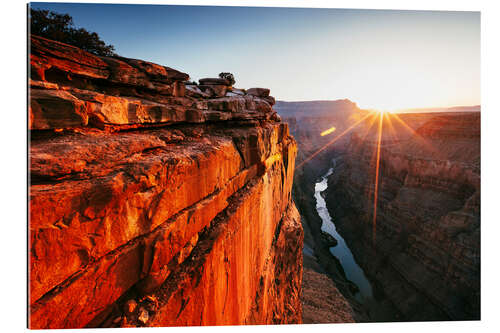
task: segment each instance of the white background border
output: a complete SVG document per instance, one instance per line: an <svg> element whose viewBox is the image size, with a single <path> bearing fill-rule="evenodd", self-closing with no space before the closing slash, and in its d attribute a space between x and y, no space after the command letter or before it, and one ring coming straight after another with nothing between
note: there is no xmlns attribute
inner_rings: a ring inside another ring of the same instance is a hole
<svg viewBox="0 0 500 333"><path fill-rule="evenodd" d="M164 4L299 7L427 10L454 10L481 11L481 62L482 148L482 205L481 209L482 237L481 259L482 263L482 279L481 294L482 300L481 321L471 322L437 322L415 323L362 324L257 326L189 328L152 328L158 332L252 332L257 329L265 331L296 332L310 330L353 332L367 331L374 332L432 332L436 331L473 332L494 329L499 332L500 298L497 280L499 276L499 224L498 209L500 161L500 102L499 68L500 56L500 15L498 1L425 0L404 1L390 0L338 0L334 1L302 0L246 0L234 1L230 0L206 1L195 0L179 1L87 1L81 0L77 2ZM0 21L2 36L0 53L2 57L0 75L2 98L0 103L1 115L1 173L2 178L0 194L2 232L1 247L1 285L0 313L2 329L7 332L26 330L27 282L27 191L26 70L27 49L26 28L26 3L22 1L2 1L2 17ZM101 330L61 330L71 332L105 332ZM76 2L72 1L51 1L56 2Z"/></svg>

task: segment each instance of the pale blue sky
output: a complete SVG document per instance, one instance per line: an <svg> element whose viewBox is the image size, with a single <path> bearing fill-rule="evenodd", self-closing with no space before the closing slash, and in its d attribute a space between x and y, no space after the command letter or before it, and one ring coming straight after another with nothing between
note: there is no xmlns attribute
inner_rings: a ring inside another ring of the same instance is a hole
<svg viewBox="0 0 500 333"><path fill-rule="evenodd" d="M393 109L416 107L430 107L480 104L480 14L476 12L401 11L329 9L231 7L206 7L194 6L33 3L33 7L53 10L72 15L76 25L98 33L108 43L113 44L120 55L148 60L184 71L194 79L217 76L218 72L229 71L235 75L238 87L247 88L257 86L268 87L277 99L290 101L307 100L327 100L349 98L364 108Z"/></svg>

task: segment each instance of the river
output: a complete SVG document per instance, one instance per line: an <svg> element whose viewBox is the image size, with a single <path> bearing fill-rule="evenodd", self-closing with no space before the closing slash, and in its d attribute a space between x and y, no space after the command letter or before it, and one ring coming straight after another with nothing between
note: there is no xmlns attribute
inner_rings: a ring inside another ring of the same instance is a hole
<svg viewBox="0 0 500 333"><path fill-rule="evenodd" d="M349 280L358 286L359 290L355 295L355 297L358 301L363 302L373 299L373 294L372 287L364 272L355 260L351 251L342 236L338 233L331 217L326 207L326 203L324 199L321 195L322 191L326 190L328 186L327 182L329 177L333 172L334 168L330 168L326 174L321 177L319 181L315 185L316 208L319 215L322 220L322 225L321 230L328 233L334 237L339 242L336 246L330 248L330 252L339 260L345 272L347 279Z"/></svg>

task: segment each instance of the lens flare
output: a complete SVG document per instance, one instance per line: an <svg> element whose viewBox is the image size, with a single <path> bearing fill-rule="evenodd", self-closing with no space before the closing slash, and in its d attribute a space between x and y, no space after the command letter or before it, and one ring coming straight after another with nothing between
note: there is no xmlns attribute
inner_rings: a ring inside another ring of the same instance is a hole
<svg viewBox="0 0 500 333"><path fill-rule="evenodd" d="M322 151L339 140L342 137L366 120L365 126L359 131L360 139L364 141L370 132L378 117L378 123L376 135L376 144L373 151L372 162L375 157L374 176L373 208L372 215L372 241L375 250L376 238L377 219L378 197L380 184L379 184L381 161L381 150L384 127L386 132L384 137L388 137L390 142L397 143L400 139L393 125L393 120L402 125L405 129L411 133L413 139L424 143L426 147L433 149L432 145L427 142L414 130L407 124L396 114L389 110L368 110L369 112L351 125L348 128L321 147L299 164L297 166L298 169L315 157ZM321 132L321 137L330 134L336 130L334 126L329 129ZM385 121L386 126L383 125Z"/></svg>
<svg viewBox="0 0 500 333"><path fill-rule="evenodd" d="M322 132L321 133L320 135L323 136L325 136L334 132L337 129L334 127L332 127Z"/></svg>
<svg viewBox="0 0 500 333"><path fill-rule="evenodd" d="M312 154L298 165L297 164L297 169L301 167L316 156L322 151L326 149L326 148L334 143L339 139L342 137L363 121L369 117L372 113L368 113L363 117L359 120L357 121L340 134L324 145L322 147Z"/></svg>
<svg viewBox="0 0 500 333"><path fill-rule="evenodd" d="M375 176L375 183L374 194L373 207L372 236L373 246L375 249L376 237L376 223L377 211L378 195L379 177L380 157L381 143L382 135L383 121L384 113L380 113L379 120L378 132L377 149L376 163Z"/></svg>

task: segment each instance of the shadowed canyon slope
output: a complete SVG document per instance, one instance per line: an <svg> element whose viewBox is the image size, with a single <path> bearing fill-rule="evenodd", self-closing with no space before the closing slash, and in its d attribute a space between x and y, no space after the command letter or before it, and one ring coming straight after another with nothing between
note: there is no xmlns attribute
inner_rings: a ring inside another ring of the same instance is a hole
<svg viewBox="0 0 500 333"><path fill-rule="evenodd" d="M345 101L322 102L322 111L318 113L318 102L287 103L283 109L278 101L277 110L290 127L299 147L293 190L293 195L300 212L304 229L304 267L317 266L329 275L352 307L356 321L428 320L457 320L478 319L480 312L480 243L480 112L409 113L396 115L386 114L383 122L376 227L376 244L373 248L373 213L378 127L378 114L374 114L345 134L341 134L366 115L366 111L353 108L349 111L342 107ZM329 178L327 190L323 194L334 223L372 284L377 305L367 304L359 305L353 298L352 291L342 286L349 283L336 266L336 261L327 250L321 230L321 221L315 209L314 184L333 165L335 170ZM337 129L332 134L322 137L319 133L333 126ZM468 107L458 107L450 110L475 109Z"/></svg>
<svg viewBox="0 0 500 333"><path fill-rule="evenodd" d="M286 102L277 101L275 108L281 116L283 120L289 124L291 132L298 144L298 152L293 185L293 198L299 210L304 231L304 242L303 301L304 322L336 322L369 321L367 313L354 298L355 286L347 279L338 259L332 256L329 250L329 242L321 230L322 222L316 210L315 185L317 179L325 173L331 165L331 161L349 143L349 136L344 136L333 145L327 145L331 140L331 136L320 136L321 132L335 126L335 134L345 131L357 121L367 112L357 108L356 104L348 100L334 101ZM320 152L315 154L323 147Z"/></svg>
<svg viewBox="0 0 500 333"><path fill-rule="evenodd" d="M443 113L423 115L400 115L401 119L415 128L409 137L399 136L391 137L394 132L387 128L381 144L377 214L375 227L373 220L373 205L376 155L374 138L361 130L353 134L342 163L329 180L329 190L326 198L331 214L336 217L337 224L366 271L407 320L462 320L479 319L480 305L480 113Z"/></svg>
<svg viewBox="0 0 500 333"><path fill-rule="evenodd" d="M29 327L35 328L110 327L298 323L302 321L301 291L303 234L299 215L291 198L297 144L272 108L274 101L267 89L234 90L224 79L207 80L198 85L187 84L188 75L170 68L140 60L117 57L98 57L68 45L32 36L29 121L30 136L29 245Z"/></svg>

